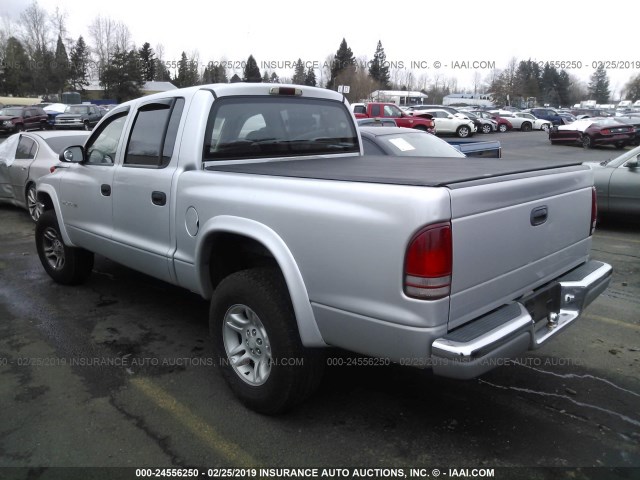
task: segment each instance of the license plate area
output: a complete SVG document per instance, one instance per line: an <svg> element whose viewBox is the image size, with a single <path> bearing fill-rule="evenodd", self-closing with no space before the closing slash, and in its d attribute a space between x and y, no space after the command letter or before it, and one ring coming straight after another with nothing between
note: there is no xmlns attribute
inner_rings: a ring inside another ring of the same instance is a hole
<svg viewBox="0 0 640 480"><path fill-rule="evenodd" d="M546 320L551 312L559 313L561 304L561 286L558 282L543 287L522 298L521 301L536 324L539 320Z"/></svg>

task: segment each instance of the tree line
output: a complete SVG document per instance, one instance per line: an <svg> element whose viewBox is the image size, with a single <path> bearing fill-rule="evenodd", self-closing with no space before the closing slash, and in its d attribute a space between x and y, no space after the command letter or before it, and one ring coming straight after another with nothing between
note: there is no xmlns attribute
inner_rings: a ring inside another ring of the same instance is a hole
<svg viewBox="0 0 640 480"><path fill-rule="evenodd" d="M540 104L571 105L587 98L594 99L599 103L609 103L611 95L606 71L601 66L594 72L588 86L565 70L547 63L543 65L531 60L518 61L513 57L504 70L493 69L483 80L479 72L474 73L473 89L460 90L456 77L446 76L439 72L417 74L411 70L390 68L382 43L378 41L371 61L366 57L356 58L344 37L335 54L328 56L324 66L317 71L298 58L291 78L281 78L274 72L261 72L253 55L249 55L240 72L228 70L223 61L202 64L197 51L182 53L179 61L166 61L161 43L154 48L147 42L137 49L127 25L98 15L89 26L89 42L82 36L76 39L69 38L66 27L66 15L57 10L50 15L34 0L20 16L17 33L5 25L0 30L0 91L5 95L24 96L33 95L54 98L66 90L81 91L96 79L102 88L104 98L112 98L120 102L140 96L143 85L149 81L171 81L177 88L210 83L245 82L288 83L323 87L336 90L339 85L350 85L350 91L346 96L351 102L364 99L377 89L414 90L427 94L432 103L441 103L444 96L453 93L492 93L496 103L517 105L533 98ZM627 83L625 90L630 100L640 98L640 74Z"/></svg>

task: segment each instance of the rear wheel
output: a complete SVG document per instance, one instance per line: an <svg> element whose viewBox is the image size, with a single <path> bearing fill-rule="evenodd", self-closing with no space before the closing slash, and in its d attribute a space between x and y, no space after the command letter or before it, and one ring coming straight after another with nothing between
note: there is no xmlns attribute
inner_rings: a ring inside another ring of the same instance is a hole
<svg viewBox="0 0 640 480"><path fill-rule="evenodd" d="M583 147L583 148L588 149L593 147L592 142L592 140L590 136L586 134L584 134L581 139L581 143Z"/></svg>
<svg viewBox="0 0 640 480"><path fill-rule="evenodd" d="M465 138L469 136L471 132L469 127L465 125L461 125L456 131L456 135L461 138Z"/></svg>
<svg viewBox="0 0 640 480"><path fill-rule="evenodd" d="M623 142L619 142L615 144L615 148L617 149L621 149L625 147L625 143Z"/></svg>
<svg viewBox="0 0 640 480"><path fill-rule="evenodd" d="M549 124L545 124L547 123L543 124L542 123L541 130L542 130L546 132L549 132L550 128Z"/></svg>
<svg viewBox="0 0 640 480"><path fill-rule="evenodd" d="M526 122L521 125L521 131L526 132L528 132L532 130L532 125L530 122Z"/></svg>
<svg viewBox="0 0 640 480"><path fill-rule="evenodd" d="M29 214L34 222L37 222L42 212L40 207L37 201L37 197L35 184L31 183L28 187L26 193L26 203Z"/></svg>
<svg viewBox="0 0 640 480"><path fill-rule="evenodd" d="M491 133L492 129L491 125L489 124L483 124L482 127L482 133L487 134Z"/></svg>
<svg viewBox="0 0 640 480"><path fill-rule="evenodd" d="M275 268L255 268L236 272L225 278L215 290L211 303L209 322L215 350L223 376L233 392L247 407L264 414L277 414L288 410L308 397L315 389L321 379L324 363L321 351L306 348L301 344L295 316L286 284L279 270Z"/></svg>
<svg viewBox="0 0 640 480"><path fill-rule="evenodd" d="M54 210L49 210L41 214L36 225L36 230L35 234L37 251L42 265L52 279L58 283L68 285L74 285L84 282L92 272L94 257L92 253L80 248L69 247L64 244Z"/></svg>

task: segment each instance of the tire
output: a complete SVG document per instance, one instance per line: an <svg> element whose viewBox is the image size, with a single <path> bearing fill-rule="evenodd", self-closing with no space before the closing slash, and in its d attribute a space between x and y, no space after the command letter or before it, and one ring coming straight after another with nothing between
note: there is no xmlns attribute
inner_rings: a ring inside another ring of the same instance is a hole
<svg viewBox="0 0 640 480"><path fill-rule="evenodd" d="M15 133L18 133L24 131L24 125L22 124L16 124L15 127Z"/></svg>
<svg viewBox="0 0 640 480"><path fill-rule="evenodd" d="M583 148L588 149L593 148L593 146L591 138L589 135L583 135L581 138L581 143L583 147Z"/></svg>
<svg viewBox="0 0 640 480"><path fill-rule="evenodd" d="M93 253L77 248L64 245L54 210L49 210L41 214L36 225L35 239L38 255L43 266L49 275L55 282L66 285L74 285L82 283L88 278L92 271L94 259Z"/></svg>
<svg viewBox="0 0 640 480"><path fill-rule="evenodd" d="M521 131L526 132L528 132L532 130L532 125L530 122L526 122L521 125Z"/></svg>
<svg viewBox="0 0 640 480"><path fill-rule="evenodd" d="M91 127L88 121L85 121L83 125L83 129L86 131L90 131L91 129Z"/></svg>
<svg viewBox="0 0 640 480"><path fill-rule="evenodd" d="M456 131L456 135L460 138L466 138L470 136L471 132L469 127L465 125L461 125Z"/></svg>
<svg viewBox="0 0 640 480"><path fill-rule="evenodd" d="M625 143L623 142L619 142L615 144L615 148L617 149L621 149L625 147Z"/></svg>
<svg viewBox="0 0 640 480"><path fill-rule="evenodd" d="M42 211L37 201L36 188L35 184L31 183L28 187L26 191L25 198L25 203L27 207L30 216L33 221L37 222L42 212Z"/></svg>
<svg viewBox="0 0 640 480"><path fill-rule="evenodd" d="M426 133L428 133L427 127L423 126L425 125L420 125L415 127L414 128L414 129L422 131Z"/></svg>
<svg viewBox="0 0 640 480"><path fill-rule="evenodd" d="M550 128L549 124L544 123L546 124L542 124L541 129L542 130L548 133L550 129Z"/></svg>
<svg viewBox="0 0 640 480"><path fill-rule="evenodd" d="M284 278L277 268L262 267L237 272L226 277L216 289L211 301L209 321L210 330L222 375L231 389L241 402L249 408L263 414L273 415L285 412L306 399L317 387L321 379L324 366L324 357L321 350L307 349L301 344L295 316ZM292 359L303 364L293 365L289 363Z"/></svg>
<svg viewBox="0 0 640 480"><path fill-rule="evenodd" d="M487 134L491 133L492 132L492 128L490 124L483 124L481 129L482 133Z"/></svg>
<svg viewBox="0 0 640 480"><path fill-rule="evenodd" d="M499 132L504 133L508 130L507 125L505 124L500 124L498 127Z"/></svg>

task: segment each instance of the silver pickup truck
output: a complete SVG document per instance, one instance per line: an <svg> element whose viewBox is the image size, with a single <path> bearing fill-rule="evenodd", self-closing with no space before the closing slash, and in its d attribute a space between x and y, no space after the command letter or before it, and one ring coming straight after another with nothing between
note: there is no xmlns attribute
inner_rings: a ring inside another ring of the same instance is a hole
<svg viewBox="0 0 640 480"><path fill-rule="evenodd" d="M118 106L100 121L84 146L71 147L62 153L63 166L39 181L37 198L43 211L36 228L36 244L43 267L58 284L78 284L90 276L94 252L144 273L194 291L210 301L210 330L222 372L234 393L250 408L269 414L282 412L307 397L318 383L325 363L323 347L336 347L402 364L432 368L436 374L463 379L478 376L508 358L538 347L569 325L609 285L611 266L588 259L596 216L596 200L591 169L576 163L506 162L494 159L363 156L359 133L345 98L336 92L308 87L261 84L227 84L194 87L148 96Z"/></svg>

